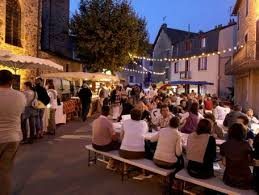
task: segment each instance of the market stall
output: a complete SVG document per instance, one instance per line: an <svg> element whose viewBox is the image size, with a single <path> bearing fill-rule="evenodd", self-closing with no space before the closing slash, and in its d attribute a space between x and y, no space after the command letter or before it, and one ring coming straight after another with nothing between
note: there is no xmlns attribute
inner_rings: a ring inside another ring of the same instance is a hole
<svg viewBox="0 0 259 195"><path fill-rule="evenodd" d="M14 77L13 88L17 90L22 90L23 84L24 82L29 81L34 81L36 77L43 73L45 73L58 72L63 71L63 66L62 66L51 61L50 60L38 58L30 56L19 55L15 55L8 51L2 50L0 50L0 70L4 69L7 70L11 71L14 75ZM62 114L63 110L63 106L61 105L60 105L57 110L56 115L56 122L57 120L59 124L64 122L64 117L66 117ZM48 124L48 112L44 112L43 120L44 122L43 126L45 130Z"/></svg>
<svg viewBox="0 0 259 195"><path fill-rule="evenodd" d="M55 79L63 80L67 80L73 83L77 82L79 86L76 86L78 90L82 84L83 80L87 82L93 94L91 107L89 113L89 115L91 115L96 112L96 111L98 107L98 103L99 99L98 92L101 84L107 85L108 84L119 83L120 79L119 78L115 76L102 73L97 73L77 72L59 72L61 73L56 73L42 74L41 77L46 80ZM64 100L63 102L64 106L64 112L67 116L67 120L70 120L80 115L80 101L78 97L74 96L74 95L78 93L73 93L69 98ZM61 88L58 85L57 88Z"/></svg>

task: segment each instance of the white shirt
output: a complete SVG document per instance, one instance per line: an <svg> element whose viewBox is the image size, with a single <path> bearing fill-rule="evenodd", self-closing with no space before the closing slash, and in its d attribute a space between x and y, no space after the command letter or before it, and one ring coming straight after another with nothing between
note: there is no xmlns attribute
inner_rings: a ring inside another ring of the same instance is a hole
<svg viewBox="0 0 259 195"><path fill-rule="evenodd" d="M50 104L51 108L55 108L54 109L58 107L57 100L57 95L58 95L56 90L52 89L49 89L48 92L48 94L50 98Z"/></svg>
<svg viewBox="0 0 259 195"><path fill-rule="evenodd" d="M151 98L152 98L156 96L157 96L158 92L157 94L157 89L154 90L152 87L149 92L150 99Z"/></svg>
<svg viewBox="0 0 259 195"><path fill-rule="evenodd" d="M178 129L174 129L169 127L168 128L164 128L159 131L159 134L155 135L152 139L152 141L158 141L158 142L155 153L154 158L155 159L166 162L171 163L175 163L177 162L177 158L176 155L179 156L182 154L182 150L181 137L179 131L178 133Z"/></svg>
<svg viewBox="0 0 259 195"><path fill-rule="evenodd" d="M214 115L216 120L224 120L227 114L227 112L225 108L220 106L216 106L216 107L213 111Z"/></svg>
<svg viewBox="0 0 259 195"><path fill-rule="evenodd" d="M0 143L17 142L21 141L22 136L21 129L21 115L23 112L25 108L26 104L26 99L23 93L20 92L9 88L0 88Z"/></svg>
<svg viewBox="0 0 259 195"><path fill-rule="evenodd" d="M26 90L22 93L25 95L26 99L26 106L32 106L32 102L35 98L36 95L34 91L30 90Z"/></svg>
<svg viewBox="0 0 259 195"><path fill-rule="evenodd" d="M140 121L135 121L131 119L130 119L123 122L123 131L124 135L122 141L120 149L128 151L139 152L144 152L145 150L145 141L144 136L148 131L148 126L146 122L142 120Z"/></svg>

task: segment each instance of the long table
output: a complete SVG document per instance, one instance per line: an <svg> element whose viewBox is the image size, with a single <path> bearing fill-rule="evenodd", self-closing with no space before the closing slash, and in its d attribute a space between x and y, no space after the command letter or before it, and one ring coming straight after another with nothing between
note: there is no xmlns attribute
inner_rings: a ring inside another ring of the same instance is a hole
<svg viewBox="0 0 259 195"><path fill-rule="evenodd" d="M182 143L184 149L185 148L187 147L187 142L189 134L181 133L180 131L180 135L182 139ZM146 140L151 140L155 135L159 134L159 131L152 130L154 131L150 132L149 132L146 134L144 136ZM118 122L120 123L113 123L114 131L115 129L116 133L121 133L122 129L122 123ZM217 139L216 140L216 145L219 146L225 142L225 140Z"/></svg>

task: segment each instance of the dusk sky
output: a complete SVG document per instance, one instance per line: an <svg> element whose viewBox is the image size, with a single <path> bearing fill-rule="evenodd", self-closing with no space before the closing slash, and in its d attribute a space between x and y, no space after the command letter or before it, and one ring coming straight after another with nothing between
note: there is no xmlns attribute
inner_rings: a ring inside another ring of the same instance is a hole
<svg viewBox="0 0 259 195"><path fill-rule="evenodd" d="M145 17L148 23L148 29L150 37L150 41L152 44L154 40L162 23L163 23L163 18L166 17L165 21L168 25L168 27L180 29L184 30L188 30L188 23L191 27L191 31L196 32L200 30L205 31L209 30L215 27L215 25L223 24L223 25L227 24L230 18L230 8L234 6L236 0L132 0L132 5L134 6L135 10L140 16ZM73 13L78 7L80 0L70 0L71 4L71 13Z"/></svg>

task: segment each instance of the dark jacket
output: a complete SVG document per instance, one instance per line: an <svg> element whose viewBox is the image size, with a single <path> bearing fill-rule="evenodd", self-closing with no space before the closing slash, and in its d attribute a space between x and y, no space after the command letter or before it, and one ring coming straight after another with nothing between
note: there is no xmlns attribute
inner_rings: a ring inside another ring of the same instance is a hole
<svg viewBox="0 0 259 195"><path fill-rule="evenodd" d="M88 88L83 88L80 90L78 95L82 103L86 104L90 104L91 102L92 97L92 93L90 89Z"/></svg>
<svg viewBox="0 0 259 195"><path fill-rule="evenodd" d="M48 105L50 102L50 97L48 95L47 90L43 87L39 85L36 85L35 88L36 93L37 91L38 100L41 101L44 105Z"/></svg>
<svg viewBox="0 0 259 195"><path fill-rule="evenodd" d="M233 111L228 114L226 116L223 123L224 126L230 128L236 121L239 116L243 116L244 114L241 112L237 111Z"/></svg>

